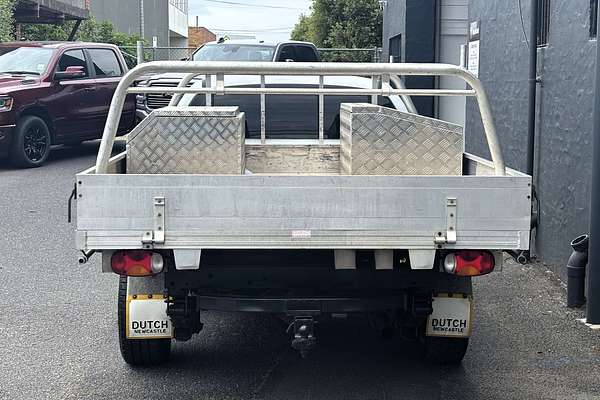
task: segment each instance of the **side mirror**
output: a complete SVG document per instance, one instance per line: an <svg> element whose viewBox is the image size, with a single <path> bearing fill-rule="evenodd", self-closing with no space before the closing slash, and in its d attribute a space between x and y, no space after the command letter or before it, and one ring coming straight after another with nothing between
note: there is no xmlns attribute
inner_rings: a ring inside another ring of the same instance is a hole
<svg viewBox="0 0 600 400"><path fill-rule="evenodd" d="M55 80L63 80L76 79L81 78L85 76L85 71L84 67L80 66L70 66L64 71L59 71L55 72L54 77Z"/></svg>

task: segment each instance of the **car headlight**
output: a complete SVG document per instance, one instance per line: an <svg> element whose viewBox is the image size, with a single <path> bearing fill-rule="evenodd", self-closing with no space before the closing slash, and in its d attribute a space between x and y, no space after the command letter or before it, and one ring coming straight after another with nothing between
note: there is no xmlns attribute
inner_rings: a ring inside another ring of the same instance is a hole
<svg viewBox="0 0 600 400"><path fill-rule="evenodd" d="M136 97L136 101L137 105L142 106L146 105L145 104L146 98L146 94L137 94ZM141 81L136 84L137 87L145 87L149 86L149 82L146 80L142 81Z"/></svg>
<svg viewBox="0 0 600 400"><path fill-rule="evenodd" d="M0 112L6 112L11 111L13 104L13 98L12 98L8 96L0 96Z"/></svg>
<svg viewBox="0 0 600 400"><path fill-rule="evenodd" d="M145 94L137 94L136 97L136 103L139 105L143 105L145 104L146 96Z"/></svg>

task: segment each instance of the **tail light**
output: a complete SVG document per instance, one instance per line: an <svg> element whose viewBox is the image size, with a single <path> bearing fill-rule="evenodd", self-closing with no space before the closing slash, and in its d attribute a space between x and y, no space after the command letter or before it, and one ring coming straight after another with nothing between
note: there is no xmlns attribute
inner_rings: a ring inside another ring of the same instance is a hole
<svg viewBox="0 0 600 400"><path fill-rule="evenodd" d="M164 261L162 255L151 251L135 250L131 251L119 251L113 254L111 261L112 268L115 273L124 276L133 276L135 277L150 276L157 274L163 271L164 265Z"/></svg>
<svg viewBox="0 0 600 400"><path fill-rule="evenodd" d="M458 252L448 254L445 258L444 263L444 268L445 272L461 276L476 276L488 274L494 270L495 262L494 256L489 251L456 251Z"/></svg>

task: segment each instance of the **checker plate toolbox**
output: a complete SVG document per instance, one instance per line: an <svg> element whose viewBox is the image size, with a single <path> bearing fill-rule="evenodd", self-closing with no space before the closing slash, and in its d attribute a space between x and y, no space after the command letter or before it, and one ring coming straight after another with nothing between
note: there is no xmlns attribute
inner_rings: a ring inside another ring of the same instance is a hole
<svg viewBox="0 0 600 400"><path fill-rule="evenodd" d="M462 127L446 122L370 104L349 103L341 105L341 172L347 175L462 175L462 161L464 150L464 140Z"/></svg>
<svg viewBox="0 0 600 400"><path fill-rule="evenodd" d="M172 107L168 107L155 111L128 135L127 148L127 174L181 174L201 171L206 174L241 174L244 168L244 114L239 112L236 107L199 107L179 109Z"/></svg>

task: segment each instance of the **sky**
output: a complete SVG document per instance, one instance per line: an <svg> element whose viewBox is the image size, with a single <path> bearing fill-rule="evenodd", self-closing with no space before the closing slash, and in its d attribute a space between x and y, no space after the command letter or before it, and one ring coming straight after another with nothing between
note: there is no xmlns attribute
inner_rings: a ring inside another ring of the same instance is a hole
<svg viewBox="0 0 600 400"><path fill-rule="evenodd" d="M189 26L196 26L196 16L199 16L199 26L204 26L218 35L223 34L236 34L251 35L261 40L273 41L289 39L292 31L301 14L309 12L311 0L189 0Z"/></svg>

